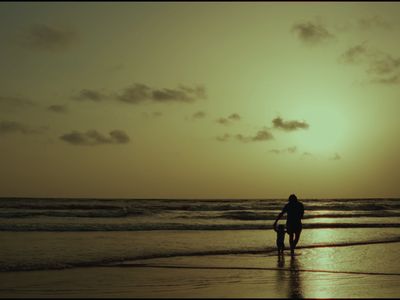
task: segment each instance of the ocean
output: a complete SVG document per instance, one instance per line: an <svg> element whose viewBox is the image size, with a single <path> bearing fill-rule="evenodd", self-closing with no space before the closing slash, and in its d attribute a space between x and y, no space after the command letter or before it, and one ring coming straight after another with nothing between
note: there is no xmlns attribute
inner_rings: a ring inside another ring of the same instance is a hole
<svg viewBox="0 0 400 300"><path fill-rule="evenodd" d="M130 199L71 199L1 198L0 203L0 296L34 296L53 295L92 296L83 286L57 290L53 283L50 295L44 291L49 283L33 284L30 276L35 272L46 272L46 278L51 271L70 270L92 270L97 268L109 270L122 267L143 268L159 268L174 264L170 272L181 272L185 268L210 268L214 269L232 267L232 261L238 264L237 268L258 269L271 272L277 267L270 260L276 258L275 235L272 225L276 217L286 203L285 199L196 200ZM301 199L305 209L302 233L297 251L305 272L357 274L366 278L370 275L400 278L400 270L398 246L400 242L400 199ZM200 289L186 293L176 281L167 292L156 284L150 289L153 278L140 285L137 280L130 282L130 288L124 290L124 294L114 285L111 296L198 296ZM358 249L343 262L345 254L340 254L341 259L335 262L324 260L317 254L334 249L338 253L344 249ZM391 247L398 251L389 252L390 259L383 260L379 256L360 261L360 255L370 255L370 250L359 253L359 249L373 249L378 253ZM392 296L398 292L394 286L387 295ZM290 296L276 293L260 295ZM310 296L333 296L329 294L314 294ZM29 276L30 280L21 280L22 276ZM210 285L215 284L214 280L208 280ZM209 296L227 295L214 293ZM251 293L243 296L258 296ZM285 243L288 248L287 237Z"/></svg>

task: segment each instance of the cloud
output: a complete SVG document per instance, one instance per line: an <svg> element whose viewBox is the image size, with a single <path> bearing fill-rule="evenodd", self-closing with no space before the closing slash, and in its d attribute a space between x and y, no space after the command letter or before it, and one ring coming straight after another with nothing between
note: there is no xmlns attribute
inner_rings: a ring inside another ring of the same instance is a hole
<svg viewBox="0 0 400 300"><path fill-rule="evenodd" d="M136 104L142 102L151 98L151 91L152 89L146 85L142 84L135 84L132 86L124 89L123 93L117 96L117 99L123 102L134 104Z"/></svg>
<svg viewBox="0 0 400 300"><path fill-rule="evenodd" d="M372 58L370 62L369 61L369 66L367 70L368 73L370 73L378 75L384 75L390 73L392 73L398 70L399 70L400 64L400 58L394 58L390 55L383 53L376 53Z"/></svg>
<svg viewBox="0 0 400 300"><path fill-rule="evenodd" d="M302 158L313 157L314 155L312 153L308 152L303 152L302 154Z"/></svg>
<svg viewBox="0 0 400 300"><path fill-rule="evenodd" d="M291 121L283 121L283 119L279 117L273 119L272 123L274 128L282 129L286 131L294 131L300 129L308 129L310 125L303 121L295 121L297 120Z"/></svg>
<svg viewBox="0 0 400 300"><path fill-rule="evenodd" d="M51 105L47 107L47 110L57 113L64 113L68 112L67 106L65 105Z"/></svg>
<svg viewBox="0 0 400 300"><path fill-rule="evenodd" d="M157 89L152 88L144 84L139 84L137 83L133 85L124 89L121 93L116 96L116 99L123 102L133 104L138 104L146 101L150 101L163 103L172 102L181 102L188 103L193 102L198 99L206 98L205 88L201 86L194 87L194 88L181 85L174 89L167 88Z"/></svg>
<svg viewBox="0 0 400 300"><path fill-rule="evenodd" d="M236 113L233 113L226 118L222 117L217 119L216 122L222 125L227 125L232 123L232 122L241 120L241 119L240 115Z"/></svg>
<svg viewBox="0 0 400 300"><path fill-rule="evenodd" d="M8 110L6 111L28 108L36 106L36 104L32 101L28 99L20 97L19 97L0 96L0 107L4 110Z"/></svg>
<svg viewBox="0 0 400 300"><path fill-rule="evenodd" d="M291 146L293 147L289 147L284 149L278 150L280 149L275 149L269 150L269 152L277 154L281 154L286 153L293 154L297 152L297 147L295 146Z"/></svg>
<svg viewBox="0 0 400 300"><path fill-rule="evenodd" d="M226 133L227 134L225 134L222 136L218 136L215 138L219 141L224 142L230 139L231 135Z"/></svg>
<svg viewBox="0 0 400 300"><path fill-rule="evenodd" d="M400 82L400 74L396 74L398 75L389 76L389 77L376 78L371 80L372 83L377 83L390 85L395 84L399 84Z"/></svg>
<svg viewBox="0 0 400 300"><path fill-rule="evenodd" d="M108 97L106 95L98 91L90 89L82 89L79 93L79 94L73 97L74 100L81 101L86 101L99 102L104 100Z"/></svg>
<svg viewBox="0 0 400 300"><path fill-rule="evenodd" d="M195 113L192 115L193 120L194 119L200 119L205 118L206 114L204 111L199 111Z"/></svg>
<svg viewBox="0 0 400 300"><path fill-rule="evenodd" d="M273 135L266 129L262 129L264 130L259 130L255 136L250 139L253 141L264 141L268 140L273 139Z"/></svg>
<svg viewBox="0 0 400 300"><path fill-rule="evenodd" d="M239 114L235 113L231 114L229 117L228 115L228 119L236 121L239 121L241 118Z"/></svg>
<svg viewBox="0 0 400 300"><path fill-rule="evenodd" d="M364 43L351 47L343 53L340 57L340 61L344 63L353 64L359 63L364 60L368 52L365 41Z"/></svg>
<svg viewBox="0 0 400 300"><path fill-rule="evenodd" d="M330 33L327 29L320 24L309 21L309 22L298 23L293 25L292 32L296 33L299 39L304 43L311 46L318 44L330 39L334 38L334 35Z"/></svg>
<svg viewBox="0 0 400 300"><path fill-rule="evenodd" d="M95 130L90 130L84 133L77 131L73 131L70 133L65 134L60 136L60 139L72 145L76 145L91 146L109 144L127 144L130 140L129 136L125 132L121 130L114 130L109 133L109 136L105 136Z"/></svg>
<svg viewBox="0 0 400 300"><path fill-rule="evenodd" d="M31 134L35 134L43 132L44 128L38 129L34 129L27 125L22 123L11 121L0 121L0 135L5 134L13 134L18 133L26 135Z"/></svg>
<svg viewBox="0 0 400 300"><path fill-rule="evenodd" d="M229 124L229 120L225 118L219 118L215 121L220 124L225 125Z"/></svg>
<svg viewBox="0 0 400 300"><path fill-rule="evenodd" d="M110 132L110 135L113 142L119 144L124 144L129 142L130 140L129 136L123 131L121 130L114 130Z"/></svg>
<svg viewBox="0 0 400 300"><path fill-rule="evenodd" d="M391 28L391 24L383 19L382 17L376 15L370 17L360 18L358 21L358 25L360 29L365 30L370 30L374 28L390 29Z"/></svg>
<svg viewBox="0 0 400 300"><path fill-rule="evenodd" d="M222 136L218 136L217 135L216 140L223 142L230 140L232 138L234 138L239 141L245 143L252 142L265 141L269 140L274 139L273 135L267 130L269 129L261 129L253 136L245 136L241 134L231 135L227 133L226 133Z"/></svg>
<svg viewBox="0 0 400 300"><path fill-rule="evenodd" d="M56 52L65 50L76 44L79 39L78 33L74 30L52 26L44 24L35 24L30 27L28 31L21 38L20 44L27 46L32 49L52 52Z"/></svg>
<svg viewBox="0 0 400 300"><path fill-rule="evenodd" d="M343 63L352 64L356 64L363 65L367 74L374 77L369 80L374 83L389 84L394 84L399 83L400 71L400 57L395 57L385 52L367 47L366 43L364 43L351 47L347 50L339 57L339 61Z"/></svg>

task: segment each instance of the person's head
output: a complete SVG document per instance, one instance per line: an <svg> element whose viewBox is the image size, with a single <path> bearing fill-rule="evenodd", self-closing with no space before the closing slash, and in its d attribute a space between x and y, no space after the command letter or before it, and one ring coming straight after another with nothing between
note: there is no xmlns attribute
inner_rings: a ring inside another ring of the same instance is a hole
<svg viewBox="0 0 400 300"><path fill-rule="evenodd" d="M291 194L288 199L289 202L296 202L297 200L297 198L295 194Z"/></svg>

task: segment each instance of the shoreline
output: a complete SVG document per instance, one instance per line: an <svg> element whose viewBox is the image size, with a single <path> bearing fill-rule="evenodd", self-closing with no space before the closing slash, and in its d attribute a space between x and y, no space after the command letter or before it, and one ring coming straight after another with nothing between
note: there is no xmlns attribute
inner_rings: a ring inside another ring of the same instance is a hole
<svg viewBox="0 0 400 300"><path fill-rule="evenodd" d="M241 254L175 257L128 261L113 265L71 269L0 273L0 297L78 297L82 298L99 297L130 297L181 298L194 297L211 298L220 297L239 298L258 297L291 298L295 297L316 298L332 298L355 297L367 298L396 297L400 294L397 251L400 243L391 243L382 248L380 244L360 245L334 248L330 247L320 248L297 249L293 259L288 252L283 258L274 253L256 254ZM358 264L360 260L367 260L371 263L362 266Z"/></svg>

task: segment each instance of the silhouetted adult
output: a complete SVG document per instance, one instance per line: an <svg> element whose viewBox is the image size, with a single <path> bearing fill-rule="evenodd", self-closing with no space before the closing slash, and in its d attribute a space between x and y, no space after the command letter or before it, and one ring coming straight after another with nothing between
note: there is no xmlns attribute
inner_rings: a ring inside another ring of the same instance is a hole
<svg viewBox="0 0 400 300"><path fill-rule="evenodd" d="M301 220L304 214L304 207L302 203L297 199L296 195L293 194L289 196L288 203L284 207L281 212L278 216L273 225L274 228L281 217L287 212L286 230L289 235L289 239L291 254L294 254L294 250L299 240L302 229L302 224Z"/></svg>

